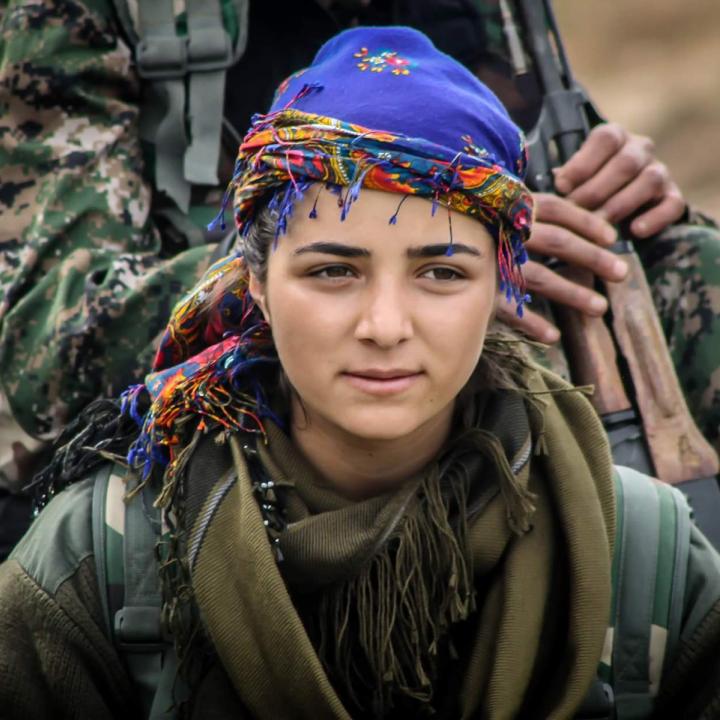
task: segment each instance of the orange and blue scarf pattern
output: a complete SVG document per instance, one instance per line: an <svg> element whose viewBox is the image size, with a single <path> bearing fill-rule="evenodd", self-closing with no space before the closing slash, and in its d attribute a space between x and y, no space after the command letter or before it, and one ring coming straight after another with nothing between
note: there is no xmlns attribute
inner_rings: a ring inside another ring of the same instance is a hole
<svg viewBox="0 0 720 720"><path fill-rule="evenodd" d="M533 202L531 193L520 179L498 164L467 136L459 139L464 150L456 153L429 141L366 128L334 119L286 108L266 115L256 116L252 126L241 145L225 204L233 194L235 223L242 236L249 231L260 200L272 195L271 206L278 211L277 237L286 232L288 219L294 205L312 183L323 183L336 187L341 201L341 219L345 218L362 187L405 195L418 195L432 200L432 213L440 206L477 218L491 233L497 242L497 256L502 290L509 301L515 301L520 316L529 300L521 268L528 258L524 246L530 234ZM523 146L517 170L520 176L525 172L526 156ZM314 85L306 85L293 103L317 89ZM397 223L397 213L388 220Z"/></svg>
<svg viewBox="0 0 720 720"><path fill-rule="evenodd" d="M177 304L163 336L153 364L153 371L146 376L144 384L131 386L122 396L122 412L133 417L141 429L140 435L133 445L128 456L128 463L147 478L154 466L165 469L171 476L177 456L175 449L182 444L188 430L192 433L214 427L264 434L263 417L273 416L266 399L261 374L264 367L273 371L277 364L277 358L269 327L248 292L243 257L227 256L210 267L196 287ZM142 415L138 410L141 396L147 392L151 402L149 410Z"/></svg>

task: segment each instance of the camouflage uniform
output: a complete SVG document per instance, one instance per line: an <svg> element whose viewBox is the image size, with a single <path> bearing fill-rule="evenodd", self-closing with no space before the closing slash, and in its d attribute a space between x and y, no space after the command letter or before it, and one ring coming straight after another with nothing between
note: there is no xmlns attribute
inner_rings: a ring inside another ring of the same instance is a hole
<svg viewBox="0 0 720 720"><path fill-rule="evenodd" d="M95 396L114 395L143 376L152 359L155 342L176 299L202 275L213 250L212 246L186 247L159 233L151 208L155 207L146 173L137 128L141 89L129 48L123 41L115 21L111 0L17 0L7 5L0 30L0 283L0 379L14 417L27 433L47 440ZM692 409L708 437L717 438L720 409L720 373L715 351L720 335L717 317L720 304L720 234L696 222L674 227L659 240L642 245L656 297ZM14 458L23 457L22 446L15 446Z"/></svg>
<svg viewBox="0 0 720 720"><path fill-rule="evenodd" d="M182 289L192 286L208 264L211 246L180 250L163 241L151 217L151 192L145 177L137 127L141 87L131 62L131 51L120 37L109 2L102 0L41 2L14 2L6 8L0 33L0 216L0 377L14 417L30 435L48 439L96 395L116 394L128 384L140 380L153 357L155 341Z"/></svg>
<svg viewBox="0 0 720 720"><path fill-rule="evenodd" d="M636 244L642 260L678 376L690 408L701 432L720 449L720 230L708 219L693 213L689 223L672 226L656 239Z"/></svg>

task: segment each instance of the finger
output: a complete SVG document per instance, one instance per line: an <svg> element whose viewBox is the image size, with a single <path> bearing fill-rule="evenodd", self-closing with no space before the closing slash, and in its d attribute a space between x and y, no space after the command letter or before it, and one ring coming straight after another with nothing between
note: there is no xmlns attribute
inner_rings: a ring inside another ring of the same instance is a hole
<svg viewBox="0 0 720 720"><path fill-rule="evenodd" d="M602 166L621 150L627 141L629 135L621 126L614 123L607 123L597 126L592 130L579 150L562 166L554 170L555 186L558 192L566 195L590 179L600 170Z"/></svg>
<svg viewBox="0 0 720 720"><path fill-rule="evenodd" d="M589 270L595 275L609 281L618 281L625 277L628 271L627 264L620 258L610 251L606 250L568 230L559 226L542 223L535 223L530 240L526 245L529 251L543 256L557 258L571 265ZM528 263L530 275L534 272L532 266Z"/></svg>
<svg viewBox="0 0 720 720"><path fill-rule="evenodd" d="M605 297L588 287L583 286L569 280L539 263L529 262L523 267L528 290L532 294L540 295L551 301L574 308L588 315L597 316L603 315L606 311L608 306Z"/></svg>
<svg viewBox="0 0 720 720"><path fill-rule="evenodd" d="M514 305L505 302L503 297L499 302L497 314L497 318L510 327L521 332L529 338L533 340L547 344L552 344L556 342L560 339L560 333L558 329L544 317L536 312L525 309L522 319L518 317L515 311Z"/></svg>
<svg viewBox="0 0 720 720"><path fill-rule="evenodd" d="M592 210L598 209L614 195L640 174L654 159L652 153L652 142L644 137L641 141L628 143L606 163L599 170L594 176L571 192L567 197L583 207Z"/></svg>
<svg viewBox="0 0 720 720"><path fill-rule="evenodd" d="M662 202L636 218L630 225L630 231L639 238L645 238L657 234L680 219L686 211L686 202L679 189L673 185L666 195Z"/></svg>
<svg viewBox="0 0 720 720"><path fill-rule="evenodd" d="M535 222L550 224L566 229L599 245L610 245L616 241L616 231L606 220L598 215L580 207L570 200L551 194L537 192L534 196L536 211Z"/></svg>
<svg viewBox="0 0 720 720"><path fill-rule="evenodd" d="M662 200L672 185L667 167L659 161L655 161L644 168L639 175L626 186L610 198L600 209L604 218L611 222L616 223L629 217L641 207L650 203L656 204Z"/></svg>

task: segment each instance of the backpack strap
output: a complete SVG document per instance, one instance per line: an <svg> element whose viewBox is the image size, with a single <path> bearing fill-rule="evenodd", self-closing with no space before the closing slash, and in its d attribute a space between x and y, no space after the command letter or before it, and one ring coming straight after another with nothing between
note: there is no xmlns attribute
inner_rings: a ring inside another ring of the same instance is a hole
<svg viewBox="0 0 720 720"><path fill-rule="evenodd" d="M124 590L123 606L114 613L113 628L115 642L123 656L140 695L143 707L147 711L152 706L163 665L163 655L166 648L162 633L161 618L162 595L159 582L155 550L160 534L160 512L154 507L147 487L125 505L125 514L123 544Z"/></svg>
<svg viewBox="0 0 720 720"><path fill-rule="evenodd" d="M143 104L140 126L141 137L155 146L155 185L168 196L183 213L188 213L192 185L216 185L224 104L226 70L240 58L246 49L249 0L185 0L185 20L186 34L182 34L182 17L175 17L175 0L136 0L131 9L130 0L115 0L116 14L134 53L138 74L147 82L147 92Z"/></svg>
<svg viewBox="0 0 720 720"><path fill-rule="evenodd" d="M187 111L191 136L183 161L184 177L192 184L218 185L217 169L220 155L222 120L224 116L224 105L226 70L233 62L234 58L230 36L223 27L222 10L220 1L198 0L187 0L188 42L188 58L193 67L188 79L188 94Z"/></svg>
<svg viewBox="0 0 720 720"><path fill-rule="evenodd" d="M164 531L161 514L154 506L155 492L148 484L129 502L124 501L130 487L125 467L109 464L96 471L92 502L92 525L98 580L107 632L124 661L132 681L137 689L143 718L154 720L175 720L178 715L178 704L188 697L188 689L178 676L178 660L172 640L164 635L161 620L162 596L159 580L157 545ZM209 467L222 474L228 462L223 454L228 450L208 437L209 442L201 445L209 453L202 456L197 466L205 470ZM217 479L216 473L194 472L192 486L200 504Z"/></svg>
<svg viewBox="0 0 720 720"><path fill-rule="evenodd" d="M175 703L184 691L182 684L177 682L177 660L173 645L163 635L160 616L162 601L155 550L161 531L160 513L153 506L153 494L147 487L128 504L124 500L127 490L126 469L119 465L103 465L96 473L93 493L92 522L97 574L107 633L117 648L138 691L143 717L153 720L172 720L177 716Z"/></svg>
<svg viewBox="0 0 720 720"><path fill-rule="evenodd" d="M682 625L685 601L685 591L687 583L687 573L689 561L691 531L693 522L693 512L685 495L677 488L664 484L663 488L671 488L671 494L675 510L676 524L676 539L672 580L672 588L668 605L668 625L667 648L663 672L667 670L674 659L675 651L679 644Z"/></svg>
<svg viewBox="0 0 720 720"><path fill-rule="evenodd" d="M609 631L599 673L610 679L614 693L615 712L617 720L638 720L649 716L665 670L674 656L680 634L690 540L691 513L684 496L672 486L651 479L633 469L617 466L616 471L617 529L613 567L613 593Z"/></svg>
<svg viewBox="0 0 720 720"><path fill-rule="evenodd" d="M184 76L187 71L186 42L176 34L173 0L151 0L138 3L139 17L139 39L134 51L138 72L143 79L148 81L147 93L143 100L140 122L140 137L154 144L155 153L155 181L157 189L172 199L183 212L188 212L192 187L184 176L183 159L187 141L185 126L185 87Z"/></svg>

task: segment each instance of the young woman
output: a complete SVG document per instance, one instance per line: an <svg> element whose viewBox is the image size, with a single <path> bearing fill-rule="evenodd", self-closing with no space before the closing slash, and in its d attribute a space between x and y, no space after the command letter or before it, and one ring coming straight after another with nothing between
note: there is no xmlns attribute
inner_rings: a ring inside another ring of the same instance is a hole
<svg viewBox="0 0 720 720"><path fill-rule="evenodd" d="M42 479L48 496L58 492L0 573L0 704L4 717L128 717L130 713L165 712L175 697L177 713L195 717L312 718L569 718L579 712L601 665L610 666L614 621L618 632L628 613L614 613L611 568L617 521L614 473L602 427L583 394L526 360L515 342L491 332L498 283L520 313L527 298L521 273L531 222L531 197L523 184L524 140L492 93L420 34L405 28L363 28L342 33L322 48L312 65L280 86L270 113L256 118L241 147L233 183L240 252L218 262L173 313L152 374L124 395L118 413L105 402L91 408ZM661 622L643 650L654 687L630 699L648 715L659 683L665 695L657 711L711 717L718 706L715 649L720 635L720 573L717 556L694 529L683 554L669 541L689 590L679 600L682 642L656 642L676 631ZM163 586L162 619L180 665L174 695L162 692L150 666L158 648L147 644L144 662L131 643L146 631L132 617L152 618L155 578ZM152 502L164 512L157 566L144 577L137 538L148 528L123 521L124 512L152 516ZM93 465L130 444L126 511L115 479L124 471ZM98 533L97 485L112 474L102 501L109 532ZM106 565L125 530L125 575ZM682 505L671 493L664 497L681 517ZM662 565L651 552L651 579ZM115 632L106 630L104 615L115 619Z"/></svg>

